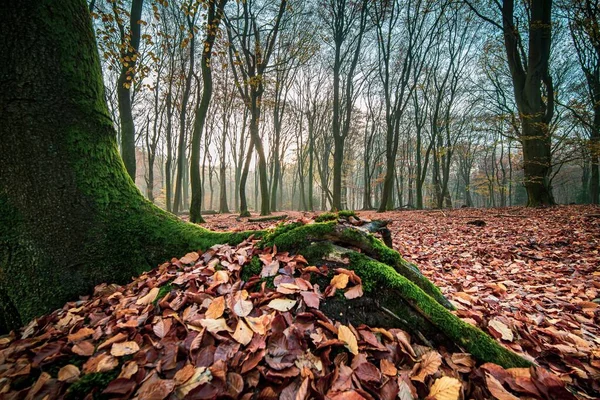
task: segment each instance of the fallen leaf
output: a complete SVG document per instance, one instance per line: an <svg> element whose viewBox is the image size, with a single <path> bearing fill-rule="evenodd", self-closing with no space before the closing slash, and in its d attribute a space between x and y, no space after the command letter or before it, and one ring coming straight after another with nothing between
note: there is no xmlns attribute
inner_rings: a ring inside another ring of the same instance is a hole
<svg viewBox="0 0 600 400"><path fill-rule="evenodd" d="M418 374L411 377L411 381L412 380L423 382L427 376L431 375L437 372L442 363L442 357L436 350L425 353L422 357L418 365Z"/></svg>
<svg viewBox="0 0 600 400"><path fill-rule="evenodd" d="M136 301L136 305L146 305L150 304L155 301L160 291L159 287L154 287L144 296L140 298Z"/></svg>
<svg viewBox="0 0 600 400"><path fill-rule="evenodd" d="M217 319L222 316L225 309L225 299L223 295L214 299L210 304L205 314L205 318L210 319Z"/></svg>
<svg viewBox="0 0 600 400"><path fill-rule="evenodd" d="M275 299L271 300L268 304L268 307L283 312L289 311L291 309L295 306L296 302L297 301L285 298L277 298L279 299Z"/></svg>
<svg viewBox="0 0 600 400"><path fill-rule="evenodd" d="M239 319L236 327L232 336L235 340L243 345L247 345L251 341L253 336L253 332L246 324L242 319Z"/></svg>
<svg viewBox="0 0 600 400"><path fill-rule="evenodd" d="M200 320L200 324L204 327L210 332L212 333L216 333L222 331L234 332L227 325L226 321L223 317L218 319L206 319Z"/></svg>
<svg viewBox="0 0 600 400"><path fill-rule="evenodd" d="M336 288L337 289L342 289L346 288L347 285L349 280L349 276L345 274L339 274L334 276L331 280L330 285Z"/></svg>
<svg viewBox="0 0 600 400"><path fill-rule="evenodd" d="M459 380L451 377L443 376L435 381L430 390L427 400L459 400L460 391L462 386Z"/></svg>
<svg viewBox="0 0 600 400"><path fill-rule="evenodd" d="M352 354L357 355L358 353L358 345L356 337L353 333L348 327L344 325L340 325L338 328L338 339L346 344L346 346Z"/></svg>
<svg viewBox="0 0 600 400"><path fill-rule="evenodd" d="M514 340L514 336L512 330L502 322L496 319L491 319L488 324L488 327L493 336L511 342Z"/></svg>
<svg viewBox="0 0 600 400"><path fill-rule="evenodd" d="M58 380L62 382L72 383L73 382L78 379L80 375L80 371L78 367L74 365L70 364L61 368L58 373Z"/></svg>
<svg viewBox="0 0 600 400"><path fill-rule="evenodd" d="M134 341L130 341L126 342L117 343L113 344L111 350L111 354L116 357L120 357L137 353L140 349L138 344Z"/></svg>

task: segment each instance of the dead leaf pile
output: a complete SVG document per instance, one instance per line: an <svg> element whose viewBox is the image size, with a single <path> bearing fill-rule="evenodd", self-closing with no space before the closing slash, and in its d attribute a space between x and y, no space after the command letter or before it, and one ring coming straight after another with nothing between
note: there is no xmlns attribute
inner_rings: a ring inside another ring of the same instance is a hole
<svg viewBox="0 0 600 400"><path fill-rule="evenodd" d="M505 369L493 364L477 365L469 354L447 352L444 348L434 349L415 343L407 332L397 329L344 325L330 319L319 310L319 305L340 290L348 300L363 296L361 279L351 270L309 266L303 256L257 248L255 242L247 241L235 247L226 245L216 246L203 253L190 253L144 274L126 286L100 284L91 298L66 304L63 308L33 321L19 332L0 339L0 399L108 398L113 399L202 399L225 398L258 399L306 399L313 398L339 400L424 398L429 400L537 398L574 399L559 376L540 367ZM500 312L480 318L504 344L517 344L521 334L516 318L506 318ZM567 336L555 324L544 327L547 336L571 342L586 355L596 350L585 347L580 336ZM246 282L241 279L242 270L255 255L260 258L262 270ZM573 354L569 358L575 364L581 355ZM584 365L580 365L581 374L591 374ZM316 278L327 283L323 289L315 282ZM476 303L481 295L470 292Z"/></svg>

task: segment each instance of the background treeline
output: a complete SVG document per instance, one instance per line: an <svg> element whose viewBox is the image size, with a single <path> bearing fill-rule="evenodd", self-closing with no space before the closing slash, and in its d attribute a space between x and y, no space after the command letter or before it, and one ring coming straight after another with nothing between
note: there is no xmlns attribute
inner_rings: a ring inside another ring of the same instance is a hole
<svg viewBox="0 0 600 400"><path fill-rule="evenodd" d="M211 1L97 0L90 3L104 72L106 93L119 137L125 167L148 199L173 212L188 210L195 190L200 209L228 212L291 210L426 208L470 206L485 207L517 205L560 203L598 203L598 163L600 127L600 38L598 1L588 0L492 2L482 1L385 0L282 0ZM538 196L528 181L543 187ZM212 97L206 96L208 84L212 86Z"/></svg>

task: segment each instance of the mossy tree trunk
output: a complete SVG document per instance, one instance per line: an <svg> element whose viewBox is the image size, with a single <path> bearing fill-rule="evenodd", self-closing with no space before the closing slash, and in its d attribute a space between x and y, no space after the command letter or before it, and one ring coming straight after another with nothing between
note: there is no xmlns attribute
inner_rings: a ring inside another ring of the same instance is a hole
<svg viewBox="0 0 600 400"><path fill-rule="evenodd" d="M89 15L84 0L28 0L0 10L0 77L4 89L0 94L0 151L3 167L0 182L0 332L5 332L84 293L100 282L123 282L169 258L196 249L205 249L217 243L235 244L255 232L215 233L181 221L146 201L128 176L117 150L115 133L104 98L100 67ZM403 326L417 332L423 340L457 345L483 361L492 361L504 366L526 366L528 362L502 347L478 329L462 322L448 310L451 306L436 287L412 265L371 235L327 219L350 218L351 212L321 217L324 222L307 225L298 223L288 224L272 232L260 232L264 244L301 252L309 259L318 260L335 251L351 261L343 267L355 270L363 280L366 297L343 306L327 300L323 310L338 315L341 306L352 323L368 322L388 326ZM375 223L370 230L380 229Z"/></svg>
<svg viewBox="0 0 600 400"><path fill-rule="evenodd" d="M43 1L32 0L3 3L0 13L0 79L2 86L0 93L0 154L2 166L0 177L0 331L4 332L87 292L96 284L105 281L127 281L142 270L151 268L175 255L197 248L206 248L216 243L241 240L248 234L213 233L180 221L145 200L127 173L117 148L115 133L104 98L101 71L90 16L83 0Z"/></svg>

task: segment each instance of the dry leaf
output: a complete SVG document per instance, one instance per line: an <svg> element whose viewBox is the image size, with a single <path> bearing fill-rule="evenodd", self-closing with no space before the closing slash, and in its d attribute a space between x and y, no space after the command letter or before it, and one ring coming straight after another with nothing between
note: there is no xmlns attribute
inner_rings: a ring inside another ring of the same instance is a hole
<svg viewBox="0 0 600 400"><path fill-rule="evenodd" d="M488 322L488 327L493 336L511 342L514 340L514 336L512 330L506 325L497 319L493 319Z"/></svg>
<svg viewBox="0 0 600 400"><path fill-rule="evenodd" d="M359 284L348 289L344 294L344 296L348 299L353 299L358 298L363 296L363 289L361 284Z"/></svg>
<svg viewBox="0 0 600 400"><path fill-rule="evenodd" d="M338 339L346 344L346 346L352 354L357 355L358 353L358 345L356 337L350 329L347 326L341 325L338 328Z"/></svg>
<svg viewBox="0 0 600 400"><path fill-rule="evenodd" d="M349 280L349 276L345 274L339 274L334 276L331 280L330 285L336 288L337 289L342 289L346 288L347 285Z"/></svg>
<svg viewBox="0 0 600 400"><path fill-rule="evenodd" d="M134 354L140 350L139 345L134 341L129 341L127 342L117 343L113 344L111 350L111 354L116 357L119 357Z"/></svg>
<svg viewBox="0 0 600 400"><path fill-rule="evenodd" d="M451 377L443 376L435 381L430 390L427 400L459 400L460 391L462 386L459 380Z"/></svg>
<svg viewBox="0 0 600 400"><path fill-rule="evenodd" d="M80 371L78 367L74 365L70 364L61 368L58 373L58 380L62 382L72 383L73 382L78 379L80 375Z"/></svg>
<svg viewBox="0 0 600 400"><path fill-rule="evenodd" d="M412 380L423 382L427 376L431 375L437 372L442 363L442 357L437 351L433 350L428 352L423 355L420 362L418 366L418 374L411 377L411 381Z"/></svg>
<svg viewBox="0 0 600 400"><path fill-rule="evenodd" d="M246 324L242 319L239 319L236 327L234 332L232 336L235 340L243 345L247 345L251 341L253 336L253 332Z"/></svg>
<svg viewBox="0 0 600 400"><path fill-rule="evenodd" d="M272 300L268 303L268 307L283 312L289 311L291 309L295 306L296 302L297 301L285 298L280 298Z"/></svg>
<svg viewBox="0 0 600 400"><path fill-rule="evenodd" d="M223 295L214 299L210 304L205 314L205 318L210 319L217 319L222 316L225 309L225 299Z"/></svg>
<svg viewBox="0 0 600 400"><path fill-rule="evenodd" d="M160 291L159 287L154 287L144 296L140 298L136 301L136 305L147 305L155 301Z"/></svg>
<svg viewBox="0 0 600 400"><path fill-rule="evenodd" d="M209 332L214 333L222 331L234 332L227 325L226 321L223 317L218 319L206 319L200 320L200 324L208 330Z"/></svg>

